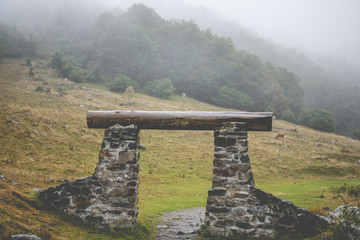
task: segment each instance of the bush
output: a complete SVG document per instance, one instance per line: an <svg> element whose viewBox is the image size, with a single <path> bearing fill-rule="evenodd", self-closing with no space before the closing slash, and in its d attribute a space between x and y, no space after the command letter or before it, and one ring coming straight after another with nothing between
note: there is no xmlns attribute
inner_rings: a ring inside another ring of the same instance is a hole
<svg viewBox="0 0 360 240"><path fill-rule="evenodd" d="M147 83L145 89L147 93L153 96L164 99L169 99L174 93L175 88L173 86L172 82L170 78L163 78L165 79L158 80L158 79Z"/></svg>
<svg viewBox="0 0 360 240"><path fill-rule="evenodd" d="M50 61L49 66L56 71L58 77L67 78L72 81L77 83L85 81L85 80L87 73L84 69L80 68L79 65L74 59L70 58L64 58L62 53L58 52L55 52L51 57Z"/></svg>
<svg viewBox="0 0 360 240"><path fill-rule="evenodd" d="M314 129L322 131L330 132L334 132L335 130L335 121L333 117L331 112L320 108L314 108L312 109L306 109L302 111L300 119L300 122L305 125Z"/></svg>
<svg viewBox="0 0 360 240"><path fill-rule="evenodd" d="M121 74L119 74L114 80L109 83L108 82L108 86L110 90L110 91L117 92L124 92L127 88L131 86L135 88L136 84L131 78L125 75Z"/></svg>
<svg viewBox="0 0 360 240"><path fill-rule="evenodd" d="M69 76L68 78L72 81L78 83L84 82L86 77L86 72L85 70L78 67L72 67L72 68L68 75Z"/></svg>
<svg viewBox="0 0 360 240"><path fill-rule="evenodd" d="M353 132L355 133L353 133L356 138L360 139L360 128L358 128Z"/></svg>
<svg viewBox="0 0 360 240"><path fill-rule="evenodd" d="M343 183L345 184L339 187L337 186L332 186L331 189L332 192L338 194L348 194L350 196L356 197L360 197L360 184L356 185L349 185L345 183Z"/></svg>
<svg viewBox="0 0 360 240"><path fill-rule="evenodd" d="M252 98L245 93L236 89L225 86L223 86L218 90L218 94L213 100L216 104L224 107L233 108L244 110L248 110L253 108L254 102Z"/></svg>
<svg viewBox="0 0 360 240"><path fill-rule="evenodd" d="M285 120L286 121L293 122L291 123L296 123L297 121L297 119L294 113L290 110L284 110L286 111L282 111L281 114L281 119Z"/></svg>
<svg viewBox="0 0 360 240"><path fill-rule="evenodd" d="M43 92L44 91L44 87L41 85L39 85L35 90L35 92Z"/></svg>
<svg viewBox="0 0 360 240"><path fill-rule="evenodd" d="M31 63L32 59L31 58L27 58L25 59L26 63L25 61L25 66L30 67L32 66L32 61Z"/></svg>
<svg viewBox="0 0 360 240"><path fill-rule="evenodd" d="M67 95L67 91L65 90L67 90L66 86L57 86L55 89L56 92L59 93L60 97L65 96L63 95Z"/></svg>
<svg viewBox="0 0 360 240"><path fill-rule="evenodd" d="M267 106L264 111L267 112L273 112L274 114L275 110L272 106Z"/></svg>
<svg viewBox="0 0 360 240"><path fill-rule="evenodd" d="M133 87L131 86L130 86L126 88L125 93L124 93L127 99L127 104L129 105L133 105L136 103L133 100L133 99L135 92Z"/></svg>

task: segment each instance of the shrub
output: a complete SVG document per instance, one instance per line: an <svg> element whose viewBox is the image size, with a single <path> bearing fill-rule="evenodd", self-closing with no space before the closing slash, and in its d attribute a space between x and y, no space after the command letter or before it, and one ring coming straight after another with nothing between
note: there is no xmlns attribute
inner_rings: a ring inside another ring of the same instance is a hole
<svg viewBox="0 0 360 240"><path fill-rule="evenodd" d="M173 86L172 82L170 78L163 78L165 79L158 80L158 79L147 83L145 89L147 93L153 96L164 99L169 99L174 93L175 88Z"/></svg>
<svg viewBox="0 0 360 240"><path fill-rule="evenodd" d="M44 91L44 87L41 85L39 85L35 90L35 92L43 92Z"/></svg>
<svg viewBox="0 0 360 240"><path fill-rule="evenodd" d="M59 52L55 52L51 57L51 59L49 65L51 68L55 70L59 78L60 77L67 78L76 83L82 82L85 80L87 73L84 69L82 69L79 65L74 59L70 58L64 58L63 54Z"/></svg>
<svg viewBox="0 0 360 240"><path fill-rule="evenodd" d="M86 77L86 72L85 70L78 67L72 67L72 68L68 75L69 75L69 79L74 82L79 83L84 82Z"/></svg>
<svg viewBox="0 0 360 240"><path fill-rule="evenodd" d="M356 138L360 139L360 128L358 128L353 132L355 133L353 133Z"/></svg>
<svg viewBox="0 0 360 240"><path fill-rule="evenodd" d="M252 109L254 102L252 98L245 93L236 89L225 86L223 86L218 90L218 94L213 100L216 104L222 106L230 108L234 108L244 110Z"/></svg>
<svg viewBox="0 0 360 240"><path fill-rule="evenodd" d="M275 112L275 110L272 106L268 106L265 108L265 112Z"/></svg>
<svg viewBox="0 0 360 240"><path fill-rule="evenodd" d="M65 96L63 95L67 95L67 90L66 92L67 88L64 86L59 86L55 88L55 90L58 94L59 92L60 97Z"/></svg>
<svg viewBox="0 0 360 240"><path fill-rule="evenodd" d="M133 100L133 99L135 92L133 87L132 86L128 86L130 87L127 87L125 91L125 95L127 99L127 104L129 105L133 105L136 103Z"/></svg>
<svg viewBox="0 0 360 240"><path fill-rule="evenodd" d="M300 121L303 124L314 129L322 131L330 132L334 132L335 130L335 121L333 117L331 112L320 108L313 108L311 109L307 109L303 110L301 114Z"/></svg>
<svg viewBox="0 0 360 240"><path fill-rule="evenodd" d="M297 119L294 113L290 110L284 110L286 111L282 111L281 114L281 118L286 121L293 122L291 123L296 123L297 121Z"/></svg>
<svg viewBox="0 0 360 240"><path fill-rule="evenodd" d="M32 66L32 62L31 64L32 59L30 58L26 58L25 61L25 66L30 67Z"/></svg>
<svg viewBox="0 0 360 240"><path fill-rule="evenodd" d="M29 68L28 76L32 78L35 76L34 70L35 68L31 66Z"/></svg>
<svg viewBox="0 0 360 240"><path fill-rule="evenodd" d="M356 185L349 185L345 183L341 186L340 187L336 186L331 187L331 191L334 193L341 194L347 194L351 196L358 197L360 197L360 184Z"/></svg>
<svg viewBox="0 0 360 240"><path fill-rule="evenodd" d="M131 86L134 87L136 86L136 83L129 77L125 75L121 74L119 74L114 80L109 83L108 82L108 86L110 90L110 91L117 92L124 92L127 88Z"/></svg>

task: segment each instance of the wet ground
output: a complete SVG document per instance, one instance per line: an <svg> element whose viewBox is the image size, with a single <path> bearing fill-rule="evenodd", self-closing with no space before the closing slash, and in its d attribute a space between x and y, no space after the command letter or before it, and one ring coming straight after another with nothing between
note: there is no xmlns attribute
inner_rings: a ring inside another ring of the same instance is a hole
<svg viewBox="0 0 360 240"><path fill-rule="evenodd" d="M177 239L181 240L185 239L192 240L197 240L197 231L204 222L205 214L205 207L200 207L202 208L197 208L181 210L176 211L172 212L165 212L161 219L163 222L162 224L157 226L158 232L156 236L156 240L168 240Z"/></svg>

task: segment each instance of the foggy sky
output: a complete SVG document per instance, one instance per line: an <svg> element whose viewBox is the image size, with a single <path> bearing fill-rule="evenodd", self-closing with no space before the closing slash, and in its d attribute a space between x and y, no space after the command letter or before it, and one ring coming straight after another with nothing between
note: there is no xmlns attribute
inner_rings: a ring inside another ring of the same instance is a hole
<svg viewBox="0 0 360 240"><path fill-rule="evenodd" d="M360 0L220 0L184 0L186 4L195 5L203 5L211 8L220 15L229 20L236 20L243 26L253 29L266 38L270 38L275 42L281 43L289 46L324 54L332 54L355 63L360 66Z"/></svg>
<svg viewBox="0 0 360 240"><path fill-rule="evenodd" d="M192 14L205 11L214 13L229 21L236 21L242 26L253 30L263 37L277 43L283 44L287 47L328 55L333 55L356 65L360 67L360 0L60 0L0 0L0 20L3 21L6 16L12 21L27 18L23 11L21 17L13 13L23 5L30 2L35 3L53 5L52 10L42 11L43 18L39 18L39 23L45 23L43 19L58 7L54 5L68 1L81 2L89 6L94 4L105 5L101 10L111 9L117 6L126 9L135 3L143 3L155 9L163 18L196 19ZM25 12L31 15L31 11ZM13 9L6 9L7 6Z"/></svg>
<svg viewBox="0 0 360 240"><path fill-rule="evenodd" d="M226 20L235 21L247 28L254 30L261 36L274 42L282 44L288 47L321 54L334 56L343 59L360 67L360 0L136 0L107 0L108 5L127 7L135 3L141 2L154 8L164 17L169 17L168 14L172 14L176 18L191 17L186 14L186 8L184 5L201 8L201 6L209 9Z"/></svg>

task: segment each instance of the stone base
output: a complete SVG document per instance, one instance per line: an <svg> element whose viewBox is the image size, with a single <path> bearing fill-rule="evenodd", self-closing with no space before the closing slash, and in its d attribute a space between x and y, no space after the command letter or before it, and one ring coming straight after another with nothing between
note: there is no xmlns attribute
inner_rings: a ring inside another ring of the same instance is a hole
<svg viewBox="0 0 360 240"><path fill-rule="evenodd" d="M205 222L208 226L209 234L216 236L242 235L245 237L252 236L256 237L267 236L272 236L297 233L305 237L312 236L318 233L318 230L326 228L329 224L325 219L303 209L297 207L290 202L286 201L264 192L254 187L253 177L247 152L248 148L246 124L242 123L226 123L220 128L214 131L215 142L213 181L212 188L208 193Z"/></svg>
<svg viewBox="0 0 360 240"><path fill-rule="evenodd" d="M136 225L137 221L138 210L137 206L138 200L138 185L139 157L138 146L139 140L137 128L133 125L125 127L118 125L113 126L113 127L106 129L104 138L99 156L99 161L94 173L91 177L79 179L58 186L52 187L39 193L39 198L43 203L45 208L51 211L59 212L78 217L93 226L100 228L117 228L132 227Z"/></svg>
<svg viewBox="0 0 360 240"><path fill-rule="evenodd" d="M235 191L228 189L228 195L229 199L225 199L225 206L221 207L217 207L208 203L206 215L206 222L210 234L216 236L227 236L232 235L248 237L261 237L265 236L272 237L279 235L286 235L291 234L300 235L303 237L311 237L320 233L320 231L328 228L330 223L328 219L312 213L304 209L297 207L289 201L283 200L254 187L249 186L247 192L245 188Z"/></svg>

